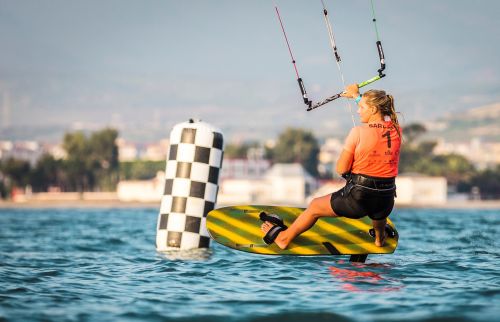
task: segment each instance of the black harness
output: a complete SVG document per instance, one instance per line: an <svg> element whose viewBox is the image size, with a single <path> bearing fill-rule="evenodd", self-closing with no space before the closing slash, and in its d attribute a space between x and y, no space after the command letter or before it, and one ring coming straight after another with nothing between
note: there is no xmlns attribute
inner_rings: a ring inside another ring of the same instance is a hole
<svg viewBox="0 0 500 322"><path fill-rule="evenodd" d="M346 173L341 176L348 182L344 188L344 193L349 194L353 187L357 187L385 195L394 194L392 195L396 196L396 191L395 178L385 178L373 177L365 175L359 174Z"/></svg>

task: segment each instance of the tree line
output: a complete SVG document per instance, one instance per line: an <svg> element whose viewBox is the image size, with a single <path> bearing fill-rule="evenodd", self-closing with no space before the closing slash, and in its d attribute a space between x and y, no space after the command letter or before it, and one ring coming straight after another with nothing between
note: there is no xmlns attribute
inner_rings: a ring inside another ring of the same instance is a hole
<svg viewBox="0 0 500 322"><path fill-rule="evenodd" d="M0 163L0 193L5 199L14 188L23 188L29 185L33 192L45 192L51 187L56 187L62 192L107 191L113 191L119 179L119 171L118 148L115 142L119 134L115 129L107 128L100 131L95 132L88 136L83 132L79 131L65 134L63 140L63 148L66 154L65 159L56 159L50 154L43 154L33 166L27 161L11 158L6 159Z"/></svg>
<svg viewBox="0 0 500 322"><path fill-rule="evenodd" d="M445 176L449 185L455 187L458 192L469 193L474 187L478 188L483 199L500 199L500 165L493 169L477 170L472 163L463 156L458 154L434 155L433 151L437 143L436 141L422 139L427 131L423 124L413 123L405 127L403 133L403 143L400 153L399 173L416 173L433 176ZM266 158L274 162L288 163L293 162L301 163L306 170L315 177L319 177L318 166L319 145L317 140L311 132L306 130L289 128L280 135L274 148L266 148ZM225 152L227 157L245 157L248 149L260 145L257 143L249 143L242 145L228 145ZM335 177L333 173L323 175L325 179Z"/></svg>
<svg viewBox="0 0 500 322"><path fill-rule="evenodd" d="M401 152L399 169L400 173L419 173L434 176L441 176L446 177L449 185L455 187L457 192L470 193L472 189L479 189L480 194L482 199L500 199L500 164L491 169L478 170L473 163L463 156L455 153L440 155L432 154L437 142L433 140L427 140L421 139L426 132L426 128L422 124L415 123L407 126L404 130L405 131L403 145Z"/></svg>
<svg viewBox="0 0 500 322"><path fill-rule="evenodd" d="M119 180L142 180L154 177L158 171L164 170L165 161L142 161L118 162L118 148L115 142L119 133L114 129L107 128L87 135L80 131L64 134L63 145L67 157L58 161L48 154L43 155L34 166L24 160L8 159L0 163L0 195L5 198L14 187L23 187L30 185L34 192L46 191L51 187L56 187L62 191L114 191ZM425 127L419 124L410 124L404 128L403 143L400 158L400 173L418 173L428 175L446 177L449 184L455 187L458 192L469 192L474 186L480 189L482 199L500 198L500 167L479 171L464 157L458 154L440 155L433 154L436 141L421 140L426 131ZM332 178L333 174L322 174L318 172L320 144L311 131L297 128L287 128L280 134L273 147L261 147L259 141L237 145L233 144L226 145L225 158L246 158L251 147L265 149L264 158L274 163L300 163L314 177Z"/></svg>

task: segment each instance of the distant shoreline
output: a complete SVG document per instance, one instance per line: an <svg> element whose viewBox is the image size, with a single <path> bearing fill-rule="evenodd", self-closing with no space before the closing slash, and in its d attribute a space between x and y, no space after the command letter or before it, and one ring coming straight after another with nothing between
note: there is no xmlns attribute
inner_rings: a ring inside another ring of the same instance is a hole
<svg viewBox="0 0 500 322"><path fill-rule="evenodd" d="M30 201L22 202L0 201L0 209L5 208L5 209L20 208L156 208L160 209L160 202L123 202L115 200L100 200L96 201L92 200L59 201L51 200L49 201Z"/></svg>
<svg viewBox="0 0 500 322"><path fill-rule="evenodd" d="M29 208L128 208L132 209L145 208L155 208L159 210L160 206L160 202L125 202L114 200L104 200L94 201L88 200L66 201L30 201L22 202L0 201L0 209ZM418 208L441 209L500 209L500 200L483 200L479 201L453 201L443 204L414 204L396 205L396 209ZM222 204L217 204L218 207L229 206ZM305 207L305 205L288 205L291 206L300 206Z"/></svg>

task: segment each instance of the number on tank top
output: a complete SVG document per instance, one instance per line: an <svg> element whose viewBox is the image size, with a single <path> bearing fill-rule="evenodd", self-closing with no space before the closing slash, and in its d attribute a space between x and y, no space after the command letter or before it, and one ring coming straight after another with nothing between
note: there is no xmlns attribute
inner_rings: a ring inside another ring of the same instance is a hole
<svg viewBox="0 0 500 322"><path fill-rule="evenodd" d="M387 145L390 150L391 146L391 142L390 131L388 131L381 136L383 137L387 137Z"/></svg>

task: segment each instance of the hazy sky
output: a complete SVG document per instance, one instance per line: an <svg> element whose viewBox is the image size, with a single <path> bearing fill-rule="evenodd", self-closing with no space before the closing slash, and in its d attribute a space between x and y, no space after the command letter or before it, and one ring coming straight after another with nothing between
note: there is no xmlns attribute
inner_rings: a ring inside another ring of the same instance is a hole
<svg viewBox="0 0 500 322"><path fill-rule="evenodd" d="M345 100L339 100L313 112L305 112L293 69L274 9L275 3L279 7L299 70L311 98L316 101L341 90L340 77L330 49L320 0L284 1L134 1L0 0L0 90L2 109L0 126L29 128L59 126L70 128L75 126L98 127L110 124L121 128L124 135L135 131L168 133L172 125L192 117L199 118L220 127L238 139L278 132L287 126L299 126L312 129L319 135L343 133L349 125L350 117ZM369 87L385 89L395 95L398 109L403 113L406 122L429 119L500 101L500 1L430 1L375 0L379 31L387 60L387 77ZM376 75L379 65L369 0L339 1L325 0L333 27L347 82L359 82Z"/></svg>

